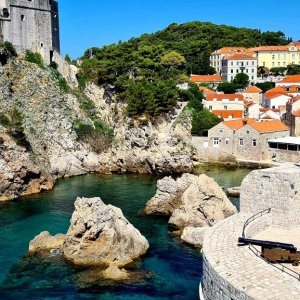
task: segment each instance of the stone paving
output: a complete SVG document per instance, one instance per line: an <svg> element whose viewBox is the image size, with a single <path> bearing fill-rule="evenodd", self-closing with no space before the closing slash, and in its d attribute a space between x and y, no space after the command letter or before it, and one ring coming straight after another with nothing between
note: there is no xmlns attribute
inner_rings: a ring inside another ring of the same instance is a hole
<svg viewBox="0 0 300 300"><path fill-rule="evenodd" d="M252 213L240 213L220 222L209 230L205 237L203 251L203 256L206 270L204 271L203 288L204 295L206 300L219 300L257 299L274 299L287 300L300 299L300 282L296 279L282 272L255 255L247 246L237 247L238 236L241 236L243 226L246 220L251 217Z"/></svg>

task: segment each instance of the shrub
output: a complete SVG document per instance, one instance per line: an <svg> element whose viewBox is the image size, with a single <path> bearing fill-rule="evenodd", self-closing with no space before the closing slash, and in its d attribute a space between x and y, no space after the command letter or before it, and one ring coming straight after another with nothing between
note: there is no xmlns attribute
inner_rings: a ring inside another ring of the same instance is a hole
<svg viewBox="0 0 300 300"><path fill-rule="evenodd" d="M76 120L74 123L74 128L77 135L79 141L83 141L85 143L89 144L95 153L100 153L104 151L109 148L113 139L113 130L106 124L97 119L93 121L94 126L84 123L80 120Z"/></svg>
<svg viewBox="0 0 300 300"><path fill-rule="evenodd" d="M54 61L52 61L49 65L49 67L55 70L59 69L58 68L58 64Z"/></svg>
<svg viewBox="0 0 300 300"><path fill-rule="evenodd" d="M8 117L2 113L0 113L0 124L5 127L10 127L11 125L11 123Z"/></svg>
<svg viewBox="0 0 300 300"><path fill-rule="evenodd" d="M0 145L3 145L4 144L4 140L1 136L0 138Z"/></svg>
<svg viewBox="0 0 300 300"><path fill-rule="evenodd" d="M25 60L31 63L33 63L37 64L40 68L44 68L44 64L43 59L40 53L34 52L30 52L32 51L27 50L25 54Z"/></svg>
<svg viewBox="0 0 300 300"><path fill-rule="evenodd" d="M5 49L9 52L11 56L15 57L19 56L18 55L14 47L11 42L5 41L3 44L4 49Z"/></svg>

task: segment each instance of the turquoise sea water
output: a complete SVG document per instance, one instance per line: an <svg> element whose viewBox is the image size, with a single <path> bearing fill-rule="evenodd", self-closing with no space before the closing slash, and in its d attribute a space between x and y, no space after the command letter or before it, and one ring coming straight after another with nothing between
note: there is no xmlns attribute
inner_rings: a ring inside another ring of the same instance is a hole
<svg viewBox="0 0 300 300"><path fill-rule="evenodd" d="M202 274L202 264L201 255L199 251L180 243L179 239L168 234L167 225L167 218L147 217L141 214L146 202L155 194L157 177L136 175L121 176L115 175L108 176L91 174L84 176L60 180L53 191L29 197L10 203L0 204L0 299L124 299L168 299L181 300L198 299L198 287ZM150 248L146 256L135 264L135 269L145 275L142 280L118 284L109 281L83 282L80 278L85 271L66 264L60 257L46 258L30 257L26 256L29 241L42 231L47 230L52 234L65 233L69 225L70 218L74 208L74 202L77 196L93 197L100 196L104 202L120 207L127 218L149 240ZM198 172L204 172L213 177L224 187L239 185L244 176L250 171L246 170L229 170L212 167L206 167Z"/></svg>

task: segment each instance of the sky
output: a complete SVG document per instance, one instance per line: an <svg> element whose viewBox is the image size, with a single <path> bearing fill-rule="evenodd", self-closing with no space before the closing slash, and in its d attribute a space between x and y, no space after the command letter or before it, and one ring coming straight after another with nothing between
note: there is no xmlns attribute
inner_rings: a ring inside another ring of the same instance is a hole
<svg viewBox="0 0 300 300"><path fill-rule="evenodd" d="M271 0L180 0L67 0L58 0L60 12L60 26L61 52L63 56L67 53L74 59L80 57L89 47L100 47L137 37L144 33L152 33L165 28L172 23L183 23L193 21L207 21L212 23L259 29L263 31L281 31L294 40L300 40L300 24L299 20L300 6L300 0Z"/></svg>

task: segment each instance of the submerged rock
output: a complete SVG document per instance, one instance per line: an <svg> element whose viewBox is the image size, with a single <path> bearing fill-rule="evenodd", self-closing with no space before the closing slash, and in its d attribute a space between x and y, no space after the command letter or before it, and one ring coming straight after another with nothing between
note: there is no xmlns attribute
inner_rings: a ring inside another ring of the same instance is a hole
<svg viewBox="0 0 300 300"><path fill-rule="evenodd" d="M227 191L227 195L233 197L240 197L240 189L242 188L238 187L230 187L232 188L228 188Z"/></svg>
<svg viewBox="0 0 300 300"><path fill-rule="evenodd" d="M62 249L65 239L65 235L61 234L58 234L54 236L50 235L50 233L46 231L45 231L43 232L42 232L32 240L29 244L29 252L32 253L36 253L48 250L49 251L56 249Z"/></svg>
<svg viewBox="0 0 300 300"><path fill-rule="evenodd" d="M96 267L101 266L108 266L113 265L118 267L127 265L144 254L145 254L149 247L148 242L135 227L132 226L124 216L121 210L111 205L105 205L100 198L77 198L75 205L75 211L72 216L71 222L63 249L65 258L69 261L76 265Z"/></svg>

